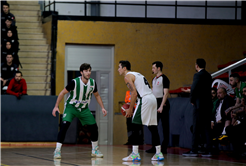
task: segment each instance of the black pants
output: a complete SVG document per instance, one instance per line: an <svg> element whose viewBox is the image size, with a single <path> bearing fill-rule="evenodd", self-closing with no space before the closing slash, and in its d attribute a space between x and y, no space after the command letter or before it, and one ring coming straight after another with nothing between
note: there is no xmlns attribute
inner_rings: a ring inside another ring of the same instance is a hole
<svg viewBox="0 0 246 166"><path fill-rule="evenodd" d="M132 136L133 140L132 138L132 145L138 145L140 144L141 136L139 135L139 131L142 130L142 126L143 125L139 124L132 123L132 132L133 130ZM160 140L158 132L157 126L153 125L154 126L148 126L149 131L150 130L152 137L152 145L155 146L160 145Z"/></svg>
<svg viewBox="0 0 246 166"><path fill-rule="evenodd" d="M57 142L62 143L63 143L66 135L66 133L71 123L67 121L62 121L61 126L61 128L58 134L57 141ZM92 140L90 141L96 142L94 141L98 141L98 127L96 123L92 125L87 125L88 129L91 133L90 139Z"/></svg>
<svg viewBox="0 0 246 166"><path fill-rule="evenodd" d="M128 139L128 144L133 144L134 140L133 130L134 124L132 122L132 117L130 118L126 118L127 129ZM143 127L141 124L141 127L137 130L139 130L138 133L136 133L135 137L139 138L138 139L138 144L141 145L142 145L144 141L143 136Z"/></svg>
<svg viewBox="0 0 246 166"><path fill-rule="evenodd" d="M162 113L157 113L157 123L159 124L160 119L162 123L162 130L164 139L163 140L161 146L162 151L166 151L169 143L169 116L170 104L168 100L167 100L165 104L166 104L163 108L163 109ZM162 98L157 98L157 110L160 106L162 101Z"/></svg>
<svg viewBox="0 0 246 166"><path fill-rule="evenodd" d="M226 127L226 132L229 138L229 139L233 146L233 150L234 152L239 154L244 152L245 145L244 145L246 141L246 135L245 137L246 129L246 121L245 121L235 126L229 125L231 126Z"/></svg>
<svg viewBox="0 0 246 166"><path fill-rule="evenodd" d="M225 123L221 122L223 123L215 123L213 128L212 131L212 138L214 138L219 137L222 133L224 129Z"/></svg>
<svg viewBox="0 0 246 166"><path fill-rule="evenodd" d="M192 151L197 152L198 150L198 145L200 142L200 136L203 135L205 136L206 140L206 150L209 152L211 152L212 145L211 128L211 121L210 117L211 111L208 109L196 109L194 105L193 116L193 125L192 142Z"/></svg>
<svg viewBox="0 0 246 166"><path fill-rule="evenodd" d="M3 94L7 91L2 89L4 88L2 87L7 86L8 86L10 82L9 79L4 86L3 85L3 81L1 81L1 94Z"/></svg>
<svg viewBox="0 0 246 166"><path fill-rule="evenodd" d="M222 133L224 129L225 123L223 122L221 123L215 123L213 129L211 131L212 138L218 138ZM216 139L217 140L213 141L213 144L215 148L215 150L219 150L219 141Z"/></svg>

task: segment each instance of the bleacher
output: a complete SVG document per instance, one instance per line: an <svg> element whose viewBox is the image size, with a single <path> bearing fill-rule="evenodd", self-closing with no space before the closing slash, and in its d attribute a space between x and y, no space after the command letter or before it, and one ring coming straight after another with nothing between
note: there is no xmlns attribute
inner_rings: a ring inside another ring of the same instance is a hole
<svg viewBox="0 0 246 166"><path fill-rule="evenodd" d="M47 43L47 39L46 39L42 29L41 13L40 6L38 1L7 1L9 4L10 11L14 14L18 33L19 43L19 52L18 52L20 63L21 61L21 66L19 66L19 70L22 72L23 76L27 83L27 95L50 95L51 93L50 85L51 79L50 68L51 70L51 65L50 61L51 57L50 47Z"/></svg>

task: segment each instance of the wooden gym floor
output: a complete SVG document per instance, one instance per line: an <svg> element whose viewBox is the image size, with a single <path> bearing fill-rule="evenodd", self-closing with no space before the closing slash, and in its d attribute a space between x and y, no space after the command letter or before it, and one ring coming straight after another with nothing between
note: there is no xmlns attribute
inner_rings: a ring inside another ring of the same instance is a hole
<svg viewBox="0 0 246 166"><path fill-rule="evenodd" d="M154 154L147 154L144 150L148 149L152 146L148 145L143 145L139 147L139 151L141 159L141 162L128 162L124 163L121 158L128 156L131 152L131 146L121 145L107 146L103 146L103 145L99 147L100 151L104 154L104 158L91 158L91 145L64 145L62 148L62 160L53 160L53 152L55 148L55 143L1 143L1 166L24 166L28 165L37 166L99 166L118 166L122 165L139 166L149 166L153 165L157 166L180 166L178 165L187 166L239 166L246 165L246 159L235 159L227 156L226 152L221 152L221 154L211 158L195 157L183 157L181 154L189 149L186 149L175 147L168 148L168 154L164 154L165 160L161 162L152 162L151 159Z"/></svg>

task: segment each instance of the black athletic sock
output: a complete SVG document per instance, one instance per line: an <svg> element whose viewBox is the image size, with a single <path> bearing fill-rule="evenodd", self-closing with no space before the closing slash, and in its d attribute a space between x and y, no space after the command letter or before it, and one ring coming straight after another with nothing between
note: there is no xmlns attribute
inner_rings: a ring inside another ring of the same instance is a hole
<svg viewBox="0 0 246 166"><path fill-rule="evenodd" d="M57 141L57 142L62 143L63 143L66 135L66 133L71 123L67 121L62 121L61 126L61 128L58 134Z"/></svg>
<svg viewBox="0 0 246 166"><path fill-rule="evenodd" d="M98 127L96 123L92 125L87 125L89 132L91 132L91 134L90 138L92 142L98 141Z"/></svg>

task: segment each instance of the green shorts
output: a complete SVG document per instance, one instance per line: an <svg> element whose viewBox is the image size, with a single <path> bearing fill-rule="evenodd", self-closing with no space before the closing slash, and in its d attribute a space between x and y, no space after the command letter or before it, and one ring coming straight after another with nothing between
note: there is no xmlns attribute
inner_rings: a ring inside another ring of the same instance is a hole
<svg viewBox="0 0 246 166"><path fill-rule="evenodd" d="M69 104L67 104L65 109L64 112L63 117L63 121L73 122L71 121L75 118L73 117L77 117L80 121L83 126L86 125L92 125L96 123L95 119L88 107L87 108L83 108L79 109Z"/></svg>

